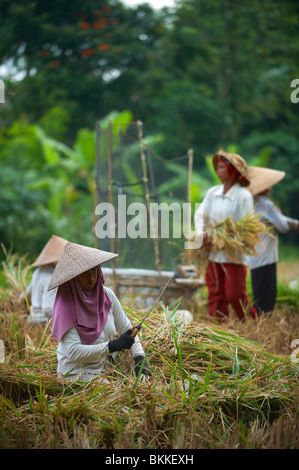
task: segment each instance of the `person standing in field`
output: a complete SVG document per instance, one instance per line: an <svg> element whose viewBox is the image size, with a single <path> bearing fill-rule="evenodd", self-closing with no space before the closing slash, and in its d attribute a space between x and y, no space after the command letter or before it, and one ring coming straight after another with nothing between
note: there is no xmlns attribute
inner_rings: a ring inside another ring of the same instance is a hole
<svg viewBox="0 0 299 470"><path fill-rule="evenodd" d="M216 224L231 216L237 221L254 212L253 197L246 188L249 184L249 180L245 176L247 169L246 161L239 155L220 150L211 157L214 168L220 180L221 184L211 187L197 210L194 217L196 235L203 236L203 244L210 243L204 229L208 223ZM225 251L210 251L206 275L206 281L208 289L208 307L210 316L215 317L221 321L225 321L229 316L229 305L232 306L237 316L242 322L245 318L245 311L249 310L250 317L257 318L257 313L246 292L247 259L245 255L238 251L233 262L224 252Z"/></svg>
<svg viewBox="0 0 299 470"><path fill-rule="evenodd" d="M26 290L25 294L30 305L30 313L28 317L28 322L38 324L43 327L52 317L52 311L56 295L57 289L50 292L47 289L56 265L63 251L64 247L68 241L60 237L53 235L44 247L43 249L32 266L36 268L33 273L31 281Z"/></svg>
<svg viewBox="0 0 299 470"><path fill-rule="evenodd" d="M278 233L285 233L291 230L299 230L299 221L286 216L282 214L279 208L275 206L269 196L272 187L284 178L286 172L262 167L248 167L248 177L250 180L249 190L254 197L254 201L256 213L260 215L260 219L266 226L271 227L269 230L271 236L264 234L261 235L262 244L256 247L257 256L248 256L248 261L251 273L251 278L254 304L259 314L264 313L270 313L274 310L277 294L277 263L279 259Z"/></svg>

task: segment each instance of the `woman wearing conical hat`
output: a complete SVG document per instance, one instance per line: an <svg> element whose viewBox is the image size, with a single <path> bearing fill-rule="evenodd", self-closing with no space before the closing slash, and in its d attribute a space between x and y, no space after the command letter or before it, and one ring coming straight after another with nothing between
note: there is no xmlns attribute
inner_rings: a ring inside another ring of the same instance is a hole
<svg viewBox="0 0 299 470"><path fill-rule="evenodd" d="M55 269L48 289L58 288L53 311L52 336L59 341L57 352L58 364L57 369L58 375L65 376L68 381L82 380L87 381L101 377L107 367L117 351L128 349L135 361L135 372L138 373L143 362L142 373L150 375L150 368L144 359L145 355L138 336L132 338L131 333L132 325L123 310L119 301L113 291L104 285L104 278L100 265L117 256L116 254L72 243L68 243L65 247L62 255ZM115 338L117 332L119 337Z"/></svg>
<svg viewBox="0 0 299 470"><path fill-rule="evenodd" d="M250 180L249 190L254 197L254 201L257 214L260 214L262 220L266 225L271 226L270 232L272 236L265 234L261 235L262 242L261 245L256 247L257 255L248 257L249 266L251 271L251 277L254 302L259 313L269 313L273 311L276 302L277 288L277 263L279 259L278 240L278 233L285 233L291 230L299 230L299 224L298 220L287 217L277 208L269 197L272 187L284 178L285 172L267 168L259 167L249 167L247 173Z"/></svg>
<svg viewBox="0 0 299 470"><path fill-rule="evenodd" d="M30 305L30 313L28 317L29 322L43 326L52 318L52 311L57 290L48 291L48 286L56 265L63 251L65 245L68 241L54 234L47 243L32 266L36 268L33 273L31 281L25 292L27 298Z"/></svg>
<svg viewBox="0 0 299 470"><path fill-rule="evenodd" d="M210 188L195 214L195 230L198 235L203 237L203 243L209 243L205 231L205 226L209 223L216 224L231 216L237 221L254 212L253 199L246 187L250 184L246 176L247 166L245 161L240 155L219 150L212 158L214 168L220 180L221 184ZM206 281L208 289L208 306L210 316L215 316L221 321L225 321L229 316L229 305L232 306L238 318L243 321L245 317L244 311L248 309L250 317L257 318L257 313L254 306L250 305L250 300L246 292L247 258L240 252L236 251L233 262L222 250L210 251L206 276Z"/></svg>

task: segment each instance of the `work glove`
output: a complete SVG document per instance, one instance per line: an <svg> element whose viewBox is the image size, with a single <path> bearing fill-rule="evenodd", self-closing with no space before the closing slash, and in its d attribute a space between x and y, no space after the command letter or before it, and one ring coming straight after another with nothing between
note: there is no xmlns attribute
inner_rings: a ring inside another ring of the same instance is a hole
<svg viewBox="0 0 299 470"><path fill-rule="evenodd" d="M141 355L138 355L134 357L135 364L134 368L136 376L138 376L140 369L141 366L145 356ZM151 376L151 370L146 360L145 360L143 365L142 374L146 375Z"/></svg>
<svg viewBox="0 0 299 470"><path fill-rule="evenodd" d="M110 341L108 342L108 346L110 353L114 353L116 351L120 351L124 349L130 349L134 342L134 338L131 336L132 330L128 330L118 338Z"/></svg>

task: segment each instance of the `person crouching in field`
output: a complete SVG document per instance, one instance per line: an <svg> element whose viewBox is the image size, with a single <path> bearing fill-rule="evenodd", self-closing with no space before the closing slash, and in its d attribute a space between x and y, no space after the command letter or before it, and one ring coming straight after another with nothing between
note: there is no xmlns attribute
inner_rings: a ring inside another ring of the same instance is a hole
<svg viewBox="0 0 299 470"><path fill-rule="evenodd" d="M210 243L204 230L207 224L216 224L231 216L237 221L254 212L253 197L246 188L250 183L245 176L247 169L246 161L239 155L219 150L212 158L214 168L222 184L211 187L207 192L205 197L196 212L194 218L196 232L199 236L203 235L203 244ZM243 321L245 317L244 311L249 309L249 317L257 318L256 309L252 306L246 292L246 283L247 263L246 256L239 251L234 258L238 261L233 262L223 251L211 251L208 258L208 265L206 275L206 281L208 289L208 306L210 316L215 316L221 321L225 321L229 316L229 305L231 304L238 318Z"/></svg>
<svg viewBox="0 0 299 470"><path fill-rule="evenodd" d="M267 168L259 167L248 167L248 177L250 180L249 190L254 197L254 201L256 213L260 215L260 220L266 225L272 227L268 230L272 236L265 234L261 235L262 244L256 247L257 255L248 257L248 261L251 273L251 278L254 303L258 313L271 313L274 309L276 301L277 291L277 263L279 260L278 237L278 233L285 233L291 230L299 230L299 221L286 216L282 214L279 208L277 208L269 197L272 186L276 184L284 178L285 172Z"/></svg>
<svg viewBox="0 0 299 470"><path fill-rule="evenodd" d="M30 313L28 317L28 322L38 324L43 327L45 326L48 321L52 319L52 312L57 289L48 292L48 286L57 263L63 251L65 245L68 241L60 237L53 235L44 247L43 249L32 266L36 268L33 273L31 281L26 290L25 294L30 305Z"/></svg>
<svg viewBox="0 0 299 470"><path fill-rule="evenodd" d="M68 243L65 247L62 255L55 269L48 289L58 288L53 310L52 336L59 341L57 352L58 364L57 371L60 376L65 376L68 381L101 379L101 374L105 374L117 351L129 350L135 362L135 371L137 375L143 363L142 374L150 375L150 369L145 360L145 354L138 336L132 337L132 325L124 312L118 299L111 289L104 287L104 278L100 265L116 256L116 254L72 243ZM116 331L120 337L115 338Z"/></svg>

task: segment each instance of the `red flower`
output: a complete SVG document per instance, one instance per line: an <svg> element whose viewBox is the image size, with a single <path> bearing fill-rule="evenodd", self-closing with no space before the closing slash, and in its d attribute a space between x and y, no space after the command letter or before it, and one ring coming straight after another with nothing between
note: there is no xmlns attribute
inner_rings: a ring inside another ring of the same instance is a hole
<svg viewBox="0 0 299 470"><path fill-rule="evenodd" d="M108 44L100 44L97 46L99 50L108 50L110 47L110 45Z"/></svg>
<svg viewBox="0 0 299 470"><path fill-rule="evenodd" d="M85 49L81 51L81 55L82 57L86 57L86 56L94 54L95 50L92 48L89 48Z"/></svg>
<svg viewBox="0 0 299 470"><path fill-rule="evenodd" d="M59 61L52 61L48 63L48 66L53 68L58 67L59 67L60 63Z"/></svg>
<svg viewBox="0 0 299 470"><path fill-rule="evenodd" d="M93 23L93 28L96 29L100 29L105 27L105 24L102 22L95 22L97 23Z"/></svg>
<svg viewBox="0 0 299 470"><path fill-rule="evenodd" d="M81 22L79 25L80 28L83 29L88 29L90 28L90 24L86 22Z"/></svg>

